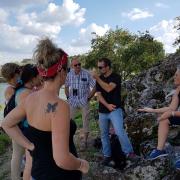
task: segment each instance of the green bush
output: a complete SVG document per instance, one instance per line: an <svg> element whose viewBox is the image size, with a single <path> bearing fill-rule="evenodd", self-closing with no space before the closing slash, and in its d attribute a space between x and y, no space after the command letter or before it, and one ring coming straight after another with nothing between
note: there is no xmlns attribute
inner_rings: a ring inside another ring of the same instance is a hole
<svg viewBox="0 0 180 180"><path fill-rule="evenodd" d="M0 154L3 154L5 152L6 148L10 143L11 141L9 137L5 134L0 134Z"/></svg>

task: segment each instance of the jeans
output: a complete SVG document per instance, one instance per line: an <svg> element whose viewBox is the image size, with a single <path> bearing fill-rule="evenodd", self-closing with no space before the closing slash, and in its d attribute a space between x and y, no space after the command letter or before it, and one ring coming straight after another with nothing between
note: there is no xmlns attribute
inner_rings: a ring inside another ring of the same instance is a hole
<svg viewBox="0 0 180 180"><path fill-rule="evenodd" d="M123 118L122 109L120 108L117 109L109 113L99 113L99 122L101 134L101 138L103 149L103 155L107 157L110 157L111 155L111 148L109 134L109 126L110 120L112 124L115 131L115 133L118 137L122 148L122 151L126 154L133 152L133 149L129 139L125 130L123 126Z"/></svg>

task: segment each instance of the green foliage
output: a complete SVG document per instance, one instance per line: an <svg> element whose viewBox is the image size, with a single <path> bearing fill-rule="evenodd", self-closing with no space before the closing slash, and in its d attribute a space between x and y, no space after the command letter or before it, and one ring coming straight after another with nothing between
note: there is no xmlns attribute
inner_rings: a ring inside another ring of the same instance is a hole
<svg viewBox="0 0 180 180"><path fill-rule="evenodd" d="M82 120L81 113L78 113L75 118L75 121L78 128L82 128L83 125Z"/></svg>
<svg viewBox="0 0 180 180"><path fill-rule="evenodd" d="M180 46L177 50L176 48L176 53L180 54Z"/></svg>
<svg viewBox="0 0 180 180"><path fill-rule="evenodd" d="M90 126L91 135L96 136L99 134L98 116L98 102L94 100L93 99L90 103L90 113L89 118L90 122L89 126ZM78 128L82 128L83 127L82 116L80 112L76 115L75 119L74 119Z"/></svg>
<svg viewBox="0 0 180 180"><path fill-rule="evenodd" d="M0 103L0 110L1 112L4 108L4 105L1 105Z"/></svg>
<svg viewBox="0 0 180 180"><path fill-rule="evenodd" d="M3 154L5 152L6 148L10 143L11 142L9 138L6 134L0 134L0 154Z"/></svg>
<svg viewBox="0 0 180 180"><path fill-rule="evenodd" d="M180 16L176 17L175 19L177 23L177 26L176 24L174 28L178 30L176 31L180 31ZM180 43L180 34L176 39L174 43L175 46L178 46ZM180 49L180 46L179 47ZM179 52L179 51L178 50L178 52Z"/></svg>
<svg viewBox="0 0 180 180"><path fill-rule="evenodd" d="M137 74L142 71L150 67L155 63L163 59L165 54L162 43L156 41L148 32L142 33L137 34L139 35L132 34L126 30L121 29L117 29L114 31L111 30L101 37L97 35L91 42L91 49L92 49L89 53L82 56L81 61L85 66L87 68L91 68L96 67L97 62L101 57L106 57L112 60L112 66L113 70L121 75L122 80L126 80Z"/></svg>

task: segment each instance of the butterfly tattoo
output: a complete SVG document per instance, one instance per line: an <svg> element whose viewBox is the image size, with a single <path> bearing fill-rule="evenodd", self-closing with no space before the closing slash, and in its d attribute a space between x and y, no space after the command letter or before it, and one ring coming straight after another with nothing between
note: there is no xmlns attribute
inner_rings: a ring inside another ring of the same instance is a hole
<svg viewBox="0 0 180 180"><path fill-rule="evenodd" d="M56 108L58 104L58 102L57 102L53 104L49 103L48 102L46 112L48 113L57 111L56 110Z"/></svg>

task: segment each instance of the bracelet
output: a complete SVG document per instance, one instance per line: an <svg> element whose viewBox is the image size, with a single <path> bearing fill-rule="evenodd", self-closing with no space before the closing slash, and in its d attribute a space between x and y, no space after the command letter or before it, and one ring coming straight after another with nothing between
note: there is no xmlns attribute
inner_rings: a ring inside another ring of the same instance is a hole
<svg viewBox="0 0 180 180"><path fill-rule="evenodd" d="M175 115L175 112L173 110L171 113L172 117L176 116Z"/></svg>

